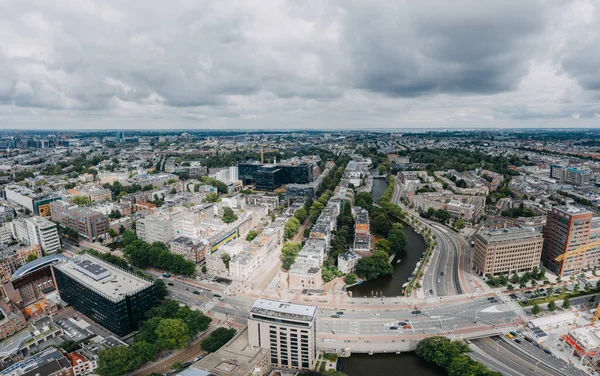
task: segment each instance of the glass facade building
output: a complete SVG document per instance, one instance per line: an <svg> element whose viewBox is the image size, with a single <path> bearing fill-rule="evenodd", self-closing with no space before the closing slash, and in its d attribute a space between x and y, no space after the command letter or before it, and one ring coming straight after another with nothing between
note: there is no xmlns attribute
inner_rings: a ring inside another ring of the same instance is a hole
<svg viewBox="0 0 600 376"><path fill-rule="evenodd" d="M53 266L53 273L57 288L61 299L102 326L119 336L124 336L138 329L138 323L143 320L146 312L157 304L156 292L154 284L113 266L109 265L89 256L85 256L83 260L67 262ZM96 270L100 272L94 274Z"/></svg>
<svg viewBox="0 0 600 376"><path fill-rule="evenodd" d="M313 173L313 166L308 164L290 165L257 164L247 163L240 163L238 166L239 179L243 182L244 185L254 184L257 190L268 191L272 191L286 184L308 184L314 180Z"/></svg>

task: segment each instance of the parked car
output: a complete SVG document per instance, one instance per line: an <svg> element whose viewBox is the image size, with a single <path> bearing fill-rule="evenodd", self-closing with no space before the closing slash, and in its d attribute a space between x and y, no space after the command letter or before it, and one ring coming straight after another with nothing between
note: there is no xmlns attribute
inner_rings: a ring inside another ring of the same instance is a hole
<svg viewBox="0 0 600 376"><path fill-rule="evenodd" d="M519 344L521 343L521 340L519 339L515 339L514 341Z"/></svg>
<svg viewBox="0 0 600 376"><path fill-rule="evenodd" d="M335 313L338 315L342 315L345 313L341 311L339 311Z"/></svg>
<svg viewBox="0 0 600 376"><path fill-rule="evenodd" d="M417 315L423 313L419 310L415 310L411 312L412 314Z"/></svg>
<svg viewBox="0 0 600 376"><path fill-rule="evenodd" d="M399 328L396 326L390 326L390 330L396 330Z"/></svg>
<svg viewBox="0 0 600 376"><path fill-rule="evenodd" d="M337 314L333 314L335 315L331 315L331 318L340 318L341 316Z"/></svg>

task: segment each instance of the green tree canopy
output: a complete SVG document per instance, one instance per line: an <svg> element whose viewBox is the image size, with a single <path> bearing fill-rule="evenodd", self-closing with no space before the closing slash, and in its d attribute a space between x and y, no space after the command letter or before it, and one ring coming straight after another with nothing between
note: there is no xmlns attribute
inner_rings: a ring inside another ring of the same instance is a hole
<svg viewBox="0 0 600 376"><path fill-rule="evenodd" d="M159 348L163 349L167 349L184 348L190 339L190 335L188 327L179 319L163 319L158 324L155 330L157 341L156 343Z"/></svg>
<svg viewBox="0 0 600 376"><path fill-rule="evenodd" d="M201 346L205 351L210 352L214 352L221 348L224 345L235 336L236 330L232 328L228 328L220 327L214 331L205 339L201 342Z"/></svg>

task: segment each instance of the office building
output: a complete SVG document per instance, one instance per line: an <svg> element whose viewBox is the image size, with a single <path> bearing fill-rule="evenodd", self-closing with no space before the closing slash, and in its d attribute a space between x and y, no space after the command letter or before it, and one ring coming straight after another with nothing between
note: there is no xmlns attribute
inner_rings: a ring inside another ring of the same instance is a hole
<svg viewBox="0 0 600 376"><path fill-rule="evenodd" d="M270 362L273 367L281 367L306 370L314 367L316 356L316 307L275 301L263 299L257 299L250 310L250 317L248 321L248 335L250 345L270 350Z"/></svg>
<svg viewBox="0 0 600 376"><path fill-rule="evenodd" d="M51 203L52 215L52 220L60 223L63 227L72 229L78 232L79 236L86 241L94 242L103 237L107 234L109 227L109 223L108 216L97 211L69 204L61 200Z"/></svg>
<svg viewBox="0 0 600 376"><path fill-rule="evenodd" d="M107 329L120 336L126 335L137 329L139 321L144 319L145 312L155 306L157 302L154 284L131 273L104 262L89 255L78 255L66 262L53 265L53 273L60 298L82 313Z"/></svg>
<svg viewBox="0 0 600 376"><path fill-rule="evenodd" d="M475 239L474 264L476 271L482 275L528 271L534 268L539 267L544 239L541 233L531 228L506 228L506 229L482 232L478 233Z"/></svg>
<svg viewBox="0 0 600 376"><path fill-rule="evenodd" d="M27 209L32 213L44 217L49 217L51 214L50 207L50 203L61 199L57 195L45 193L37 193L27 187L13 184L5 186L5 198L22 206Z"/></svg>
<svg viewBox="0 0 600 376"><path fill-rule="evenodd" d="M49 220L38 216L22 219L17 219L10 223L13 237L26 244L33 245L39 245L44 254L49 254L57 252L61 245L57 229L57 225Z"/></svg>
<svg viewBox="0 0 600 376"><path fill-rule="evenodd" d="M308 184L314 180L312 166L308 164L291 165L275 164L264 164L240 163L238 166L238 178L242 181L244 185L254 184L256 189L264 191L272 191L286 184Z"/></svg>
<svg viewBox="0 0 600 376"><path fill-rule="evenodd" d="M138 238L148 243L161 242L166 244L173 240L173 235L172 223L169 215L164 213L158 213L138 220L136 223L136 233Z"/></svg>
<svg viewBox="0 0 600 376"><path fill-rule="evenodd" d="M555 206L547 215L547 220L543 230L545 240L542 255L542 262L553 272L561 276L573 275L597 266L600 262L600 246L589 249L585 253L570 257L562 261L556 261L557 257L567 252L571 252L596 240L600 239L600 222L594 218L591 211L578 207L570 205L566 206Z"/></svg>

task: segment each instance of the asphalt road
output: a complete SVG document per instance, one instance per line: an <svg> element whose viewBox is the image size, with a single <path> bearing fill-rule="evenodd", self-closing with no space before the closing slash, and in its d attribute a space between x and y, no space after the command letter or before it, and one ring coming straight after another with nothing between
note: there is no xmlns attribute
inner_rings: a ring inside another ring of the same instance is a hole
<svg viewBox="0 0 600 376"><path fill-rule="evenodd" d="M491 303L485 298L479 298L456 304L446 304L422 309L421 314L412 314L410 309L398 309L392 310L388 308L379 310L374 309L364 310L358 308L354 310L340 310L343 314L338 318L331 318L339 310L327 309L318 309L317 333L353 336L376 336L398 334L429 333L448 332L460 329L508 324L516 320L516 315L509 306L503 303ZM413 328L407 329L390 330L390 324L397 326L400 321L406 322Z"/></svg>
<svg viewBox="0 0 600 376"><path fill-rule="evenodd" d="M508 375L523 375L527 376L544 375L554 375L565 376L569 375L582 376L586 374L563 361L543 352L543 350L537 348L532 344L524 340L522 336L518 336L522 343L519 344L503 336L496 336L488 338L471 340L471 347L474 347L473 357L482 362L490 367Z"/></svg>

